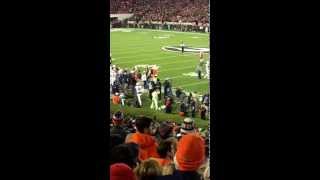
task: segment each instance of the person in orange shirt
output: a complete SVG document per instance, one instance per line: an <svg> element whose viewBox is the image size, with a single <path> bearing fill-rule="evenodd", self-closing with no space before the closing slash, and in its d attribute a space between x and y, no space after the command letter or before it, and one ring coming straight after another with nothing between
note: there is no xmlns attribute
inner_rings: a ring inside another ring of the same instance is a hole
<svg viewBox="0 0 320 180"><path fill-rule="evenodd" d="M139 145L139 155L138 157L140 161L142 161L152 157L158 158L159 156L157 150L158 145L156 142L155 138L151 136L152 128L151 130L151 125L152 119L142 116L137 118L135 123L137 131L136 133L131 134L129 138L126 142L131 142L135 143Z"/></svg>
<svg viewBox="0 0 320 180"><path fill-rule="evenodd" d="M118 92L116 92L114 96L113 94L112 100L113 104L118 105L116 104L120 104L121 100Z"/></svg>

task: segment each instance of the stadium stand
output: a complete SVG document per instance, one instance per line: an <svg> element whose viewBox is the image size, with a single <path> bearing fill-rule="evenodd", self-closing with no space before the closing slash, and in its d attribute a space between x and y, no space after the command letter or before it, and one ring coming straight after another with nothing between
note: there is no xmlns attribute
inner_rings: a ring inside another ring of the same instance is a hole
<svg viewBox="0 0 320 180"><path fill-rule="evenodd" d="M116 14L131 13L135 15L127 20L129 21L125 23L121 26L128 27L143 28L162 29L169 30L209 32L209 0L185 0L181 1L163 0L110 0L110 14Z"/></svg>
<svg viewBox="0 0 320 180"><path fill-rule="evenodd" d="M112 64L110 55L110 75L110 97L110 105L121 109L111 114L107 122L110 127L110 138L109 151L111 155L110 180L125 180L129 179L142 180L154 179L159 180L179 179L184 180L195 180L210 179L209 166L209 120L203 129L196 126L195 118L208 119L209 113L209 94L199 95L195 93L187 92L180 88L175 88L168 78L162 81L157 77L158 69L154 66L123 68ZM145 28L187 31L208 32L209 22L209 0L110 0L110 12L113 16L110 23L110 27L122 27ZM182 122L178 123L171 119L157 121L156 114L153 119L146 115L133 115L125 111L125 107L132 107L136 109L147 109L155 114L160 112L166 115L171 114L176 114ZM116 14L134 14L129 19L119 20Z"/></svg>
<svg viewBox="0 0 320 180"><path fill-rule="evenodd" d="M182 1L162 0L110 0L110 10L112 14L123 13L134 13L135 15L134 19L141 21L161 21L180 22L178 21L185 22L196 22L209 23L209 16L208 18L209 11L209 0L186 0Z"/></svg>

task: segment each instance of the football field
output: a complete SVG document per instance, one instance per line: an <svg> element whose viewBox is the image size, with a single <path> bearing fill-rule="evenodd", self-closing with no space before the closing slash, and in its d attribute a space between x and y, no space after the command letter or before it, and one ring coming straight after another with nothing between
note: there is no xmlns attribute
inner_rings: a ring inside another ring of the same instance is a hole
<svg viewBox="0 0 320 180"><path fill-rule="evenodd" d="M179 47L182 40L187 47L186 50L197 51L199 50L196 48L209 48L209 35L202 33L175 32L171 31L161 31L137 29L112 29L110 33L111 39L110 43L113 63L122 68L126 68L130 69L137 65L152 65L156 64L159 68L159 77L162 83L166 78L170 78L173 87L180 87L185 90L198 93L203 94L209 91L209 80L203 78L199 80L196 73L196 68L199 63L199 53L187 52L183 54L179 51L171 50ZM205 61L209 60L207 52L204 57ZM163 48L167 46L167 50Z"/></svg>

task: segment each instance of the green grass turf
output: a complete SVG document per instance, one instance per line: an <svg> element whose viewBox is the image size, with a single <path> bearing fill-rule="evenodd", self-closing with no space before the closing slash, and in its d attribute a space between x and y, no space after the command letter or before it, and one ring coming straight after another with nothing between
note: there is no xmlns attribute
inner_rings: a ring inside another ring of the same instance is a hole
<svg viewBox="0 0 320 180"><path fill-rule="evenodd" d="M177 123L182 123L184 118L179 116L177 113L175 113L169 114L151 110L152 109L144 108L137 108L125 106L126 107L122 108L118 105L116 105L110 104L110 112L113 113L123 110L125 112L125 116L134 116L136 117L140 115L143 115L152 119L155 115L157 119L157 121L164 121L168 120L173 121ZM203 120L199 118L194 118L195 122L195 126L198 128L207 128L208 126L209 120Z"/></svg>
<svg viewBox="0 0 320 180"><path fill-rule="evenodd" d="M209 91L209 83L208 79L204 79L198 80L197 77L184 76L183 73L195 72L196 67L199 62L199 53L187 53L183 54L176 52L163 51L161 48L164 46L178 46L182 41L187 45L185 46L208 48L209 46L209 34L195 33L164 31L159 31L136 29L124 29L132 32L115 31L110 33L111 39L110 43L111 47L112 58L115 59L112 63L124 68L130 68L140 64L156 64L160 66L159 73L159 77L162 82L167 77L172 79L172 87L181 87L185 90L203 94ZM155 38L160 36L165 37L165 36L170 37L161 39ZM205 60L208 60L208 55L206 53Z"/></svg>

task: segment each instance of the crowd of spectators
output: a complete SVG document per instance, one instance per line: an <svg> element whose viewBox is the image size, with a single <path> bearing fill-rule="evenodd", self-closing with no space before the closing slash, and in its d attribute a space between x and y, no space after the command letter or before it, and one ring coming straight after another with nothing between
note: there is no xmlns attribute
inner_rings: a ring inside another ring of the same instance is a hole
<svg viewBox="0 0 320 180"><path fill-rule="evenodd" d="M110 119L110 135L109 148L111 156L110 176L110 180L167 180L171 179L190 180L205 180L210 179L209 168L209 141L208 128L203 131L195 127L193 119L186 117L181 125L173 122L167 121L160 123L146 117L142 116L134 118L125 117L123 112L116 112Z"/></svg>
<svg viewBox="0 0 320 180"><path fill-rule="evenodd" d="M151 21L172 22L183 22L208 23L209 21L209 0L185 0L181 1L173 0L110 0L110 10L112 14L117 13L133 13L134 17L131 19L141 22Z"/></svg>

